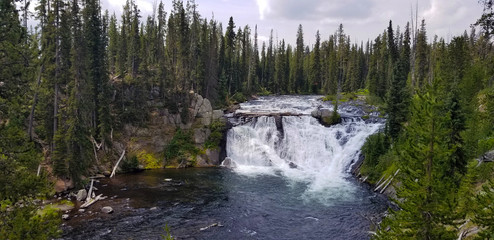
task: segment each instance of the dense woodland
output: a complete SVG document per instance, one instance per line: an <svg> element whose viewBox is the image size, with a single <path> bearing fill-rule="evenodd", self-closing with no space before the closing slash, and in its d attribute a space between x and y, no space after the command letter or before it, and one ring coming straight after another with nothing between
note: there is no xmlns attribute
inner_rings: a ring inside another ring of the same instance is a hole
<svg viewBox="0 0 494 240"><path fill-rule="evenodd" d="M48 178L70 178L82 185L81 179L96 162L92 153L94 142L103 143L104 148L111 148L113 131L118 132L124 124L146 125L148 102L163 102L169 110L188 114L180 108L187 105L191 90L211 100L216 107L224 107L256 94L326 94L339 98L342 94L367 89L369 103L379 105L387 117L386 129L381 133L370 137L364 147L365 160L362 173L368 175L371 182L377 182L382 175L400 169L397 207L383 223L375 238L381 239L456 239L464 223L481 227L480 237L494 237L494 193L489 182L493 179L494 166L490 162L479 163L475 159L494 148L494 52L492 38L494 31L493 1L484 0L485 11L469 31L448 41L427 34L426 20L415 20L400 27L391 21L376 38L365 42L352 43L342 24L331 36L321 36L317 31L315 44L309 47L304 41L303 26L298 27L296 45L273 40L273 35L259 46L257 26L236 26L233 16L226 25L200 15L194 0L157 4L152 16L142 16L134 0L128 0L120 17L103 10L98 0L39 0L34 13L28 11L30 1L2 0L0 4L0 213L0 235L12 239L48 238L57 234L57 212L36 213L35 199L41 198L51 191ZM38 26L27 26L28 18L36 18ZM172 4L171 13L164 12L164 4ZM39 171L40 163L48 170Z"/></svg>

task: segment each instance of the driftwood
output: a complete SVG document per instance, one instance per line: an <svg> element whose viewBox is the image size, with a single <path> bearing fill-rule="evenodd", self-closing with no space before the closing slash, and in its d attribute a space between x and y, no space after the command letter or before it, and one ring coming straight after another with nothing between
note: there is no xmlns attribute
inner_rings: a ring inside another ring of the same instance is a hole
<svg viewBox="0 0 494 240"><path fill-rule="evenodd" d="M393 180L394 180L394 177L399 173L400 169L398 169L395 173L390 180L384 187L380 192L382 194Z"/></svg>
<svg viewBox="0 0 494 240"><path fill-rule="evenodd" d="M267 116L271 117L286 116L310 116L310 114L293 113L289 112L273 113L268 113L256 112L252 113L247 112L243 113L235 113L234 116L237 117L256 117Z"/></svg>
<svg viewBox="0 0 494 240"><path fill-rule="evenodd" d="M383 175L380 180L375 184L378 185L379 185L384 178L386 176Z"/></svg>
<svg viewBox="0 0 494 240"><path fill-rule="evenodd" d="M94 179L91 179L91 182L89 191L87 195L86 202L90 201L91 199L93 189Z"/></svg>
<svg viewBox="0 0 494 240"><path fill-rule="evenodd" d="M214 223L210 225L199 229L201 230L199 231L203 231L208 229L212 227L222 227L224 226L219 223Z"/></svg>
<svg viewBox="0 0 494 240"><path fill-rule="evenodd" d="M101 200L107 198L102 196L104 195L101 194L97 196L93 199L94 198L91 198L79 207L82 208L86 208L95 203L96 201Z"/></svg>
<svg viewBox="0 0 494 240"><path fill-rule="evenodd" d="M125 153L125 151L124 149L119 159L114 167L112 172L110 176L111 179L115 174L116 172L116 168L117 169L120 162L124 157Z"/></svg>
<svg viewBox="0 0 494 240"><path fill-rule="evenodd" d="M391 179L392 176L390 176L387 178L377 186L374 190L375 193L377 191L387 183L389 179Z"/></svg>

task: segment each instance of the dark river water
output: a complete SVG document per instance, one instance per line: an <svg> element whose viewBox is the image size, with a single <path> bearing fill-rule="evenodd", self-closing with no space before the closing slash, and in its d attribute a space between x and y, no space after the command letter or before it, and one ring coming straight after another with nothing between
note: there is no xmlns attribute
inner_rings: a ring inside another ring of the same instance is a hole
<svg viewBox="0 0 494 240"><path fill-rule="evenodd" d="M147 171L133 174L120 174L111 179L102 179L96 185L98 192L109 198L97 202L82 213L76 208L70 213L71 219L64 223L64 239L159 239L166 234L163 227L168 226L171 235L176 239L369 239L373 224L371 220L386 211L388 203L384 196L376 194L354 179L349 170L359 157L360 150L366 138L383 127L383 121L375 118L371 121L361 118L365 114L361 108L346 104L340 105L339 112L344 118L343 123L327 127L322 126L311 112L334 108L328 103L320 101L318 96L279 96L275 97L262 97L257 100L242 104L237 113L245 114L241 117L231 114L228 120L235 124L226 135L226 154L234 169L222 168L194 169L167 169ZM100 209L105 206L110 206L115 210L113 214L103 214ZM253 113L253 118L244 116ZM272 114L284 114L276 117Z"/></svg>
<svg viewBox="0 0 494 240"><path fill-rule="evenodd" d="M266 175L250 176L240 175L228 169L188 169L182 170L168 169L147 171L135 174L119 175L112 179L103 179L95 185L99 188L98 193L110 197L89 207L87 211L69 220L64 228L64 239L160 239L165 232L163 228L167 225L174 239L369 239L369 232L371 225L369 218L386 210L387 204L385 197L374 193L354 180L348 180L354 187L352 193L347 195L346 199L341 198L332 204L323 204L320 200L304 197L304 193L307 189L307 184L293 182L279 175ZM115 211L112 215L101 213L99 209L104 206L112 206ZM216 223L217 225L201 231L201 229Z"/></svg>

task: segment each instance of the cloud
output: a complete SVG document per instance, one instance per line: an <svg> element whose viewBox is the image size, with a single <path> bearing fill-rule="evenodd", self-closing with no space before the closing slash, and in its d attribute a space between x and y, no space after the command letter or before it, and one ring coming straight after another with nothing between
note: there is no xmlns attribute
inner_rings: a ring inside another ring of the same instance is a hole
<svg viewBox="0 0 494 240"><path fill-rule="evenodd" d="M268 18L272 19L305 21L324 20L328 21L335 20L364 19L370 16L373 3L371 0L335 0L331 1L323 0L306 0L302 1L298 0L256 0L258 6L261 19Z"/></svg>

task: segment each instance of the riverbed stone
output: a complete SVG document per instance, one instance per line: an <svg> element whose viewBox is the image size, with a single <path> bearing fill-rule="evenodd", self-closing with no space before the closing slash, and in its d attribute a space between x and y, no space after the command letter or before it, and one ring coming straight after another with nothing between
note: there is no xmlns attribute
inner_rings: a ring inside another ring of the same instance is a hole
<svg viewBox="0 0 494 240"><path fill-rule="evenodd" d="M79 201L81 201L87 198L87 193L86 189L82 189L78 191L76 196L76 200Z"/></svg>
<svg viewBox="0 0 494 240"><path fill-rule="evenodd" d="M106 206L104 207L100 210L104 213L109 214L113 213L113 208L109 206Z"/></svg>

